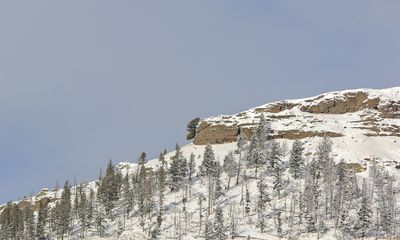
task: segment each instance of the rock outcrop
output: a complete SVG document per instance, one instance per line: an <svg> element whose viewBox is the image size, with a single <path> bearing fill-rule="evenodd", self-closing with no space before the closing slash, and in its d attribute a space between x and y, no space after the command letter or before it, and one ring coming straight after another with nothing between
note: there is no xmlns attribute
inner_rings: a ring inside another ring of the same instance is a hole
<svg viewBox="0 0 400 240"><path fill-rule="evenodd" d="M225 116L213 117L202 120L199 124L192 143L201 145L209 143L212 144L235 142L240 131L244 131L250 139L258 122L260 115L263 113L271 124L275 132L274 138L297 139L326 136L335 137L340 137L344 136L347 128L359 129L365 136L400 136L400 125L398 119L400 119L400 87L380 90L363 89L329 93L323 94L315 97L297 100L290 100L271 103L229 116ZM355 121L345 121L354 117ZM388 124L387 121L394 121Z"/></svg>

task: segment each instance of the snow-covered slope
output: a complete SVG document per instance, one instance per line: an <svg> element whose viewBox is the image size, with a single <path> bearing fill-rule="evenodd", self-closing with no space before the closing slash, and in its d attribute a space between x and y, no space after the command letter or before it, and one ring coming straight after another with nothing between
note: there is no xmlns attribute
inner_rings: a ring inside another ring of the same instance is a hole
<svg viewBox="0 0 400 240"><path fill-rule="evenodd" d="M355 163L361 175L365 174L362 169L367 169L376 160L383 165L396 177L400 177L400 171L395 167L400 165L400 87L380 90L362 89L328 93L310 98L283 101L266 104L231 116L224 115L203 119L200 123L193 143L182 147L183 155L188 159L192 152L196 157L196 167L201 164L206 143L211 143L218 161L222 162L227 153L236 150L236 139L239 132L243 131L250 137L259 119L261 114L265 114L283 151L282 159L286 162L294 139L302 139L305 148L304 157L310 161L322 136L330 136L333 143L333 156L337 162L342 159L348 163ZM183 206L182 201L183 195L188 194L188 202L185 206L188 210L189 219L185 228L188 232L183 239L194 239L199 238L198 223L198 199L201 194L207 195L207 180L195 177L193 182L188 185L188 191L167 192L165 202L166 209L164 222L161 232L161 239L176 239L176 234L173 226L176 222L177 216L181 217ZM222 206L228 224L228 216L233 210L239 219L237 233L244 238L249 235L256 239L279 239L274 229L274 218L268 218L266 233L261 233L255 226L254 220L256 216L244 218L240 201L243 185L232 184L232 188L225 190L223 197L217 200L217 204ZM137 216L126 221L125 231L120 235L118 239L147 239L148 237L142 230ZM58 199L61 193L61 189L57 192L45 190L35 196L22 200L34 204L43 198ZM117 164L123 174L136 172L138 165L128 161ZM107 239L116 239L117 221L107 223ZM257 180L249 178L248 184L252 200L257 198ZM158 168L161 162L155 159L149 161L145 166L154 170ZM337 235L329 229L320 239L337 239ZM299 234L298 239L315 239L316 234ZM93 228L88 234L86 239L98 239ZM92 187L96 192L96 180L86 184L88 191ZM165 157L169 164L175 152L169 152ZM227 174L222 174L222 180L224 187L228 180ZM122 207L117 207L115 211L117 215L123 211ZM254 174L254 169L247 169L249 175ZM269 184L273 181L267 175L266 179ZM254 200L251 209L256 208ZM275 202L277 206L284 202ZM235 154L236 160L239 155Z"/></svg>

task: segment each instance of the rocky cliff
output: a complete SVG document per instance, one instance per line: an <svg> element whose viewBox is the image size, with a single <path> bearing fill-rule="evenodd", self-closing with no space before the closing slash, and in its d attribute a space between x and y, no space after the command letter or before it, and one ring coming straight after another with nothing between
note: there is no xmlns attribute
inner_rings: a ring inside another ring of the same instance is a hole
<svg viewBox="0 0 400 240"><path fill-rule="evenodd" d="M275 138L298 139L309 137L322 136L339 137L350 134L357 133L361 133L367 136L400 136L400 87L379 90L369 89L359 89L327 93L314 97L302 99L281 101L267 104L238 113L234 115L224 115L203 119L199 124L193 140L194 144L201 145L209 143L214 144L233 142L237 140L237 136L241 130L250 138L258 122L260 115L263 113L272 126L275 131ZM351 129L355 131L348 131Z"/></svg>

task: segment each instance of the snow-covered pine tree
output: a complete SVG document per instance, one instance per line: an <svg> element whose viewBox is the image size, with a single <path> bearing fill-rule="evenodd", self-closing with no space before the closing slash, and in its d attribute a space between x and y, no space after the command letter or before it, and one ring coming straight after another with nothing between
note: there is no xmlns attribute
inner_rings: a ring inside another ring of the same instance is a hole
<svg viewBox="0 0 400 240"><path fill-rule="evenodd" d="M318 216L320 197L321 192L318 179L319 169L318 162L314 160L305 167L306 174L305 183L305 188L302 197L303 199L301 203L305 205L302 208L304 212L304 216L306 220L306 232L314 232L317 230Z"/></svg>
<svg viewBox="0 0 400 240"><path fill-rule="evenodd" d="M39 240L47 239L46 238L47 234L46 233L46 227L48 223L48 217L49 209L48 205L49 201L47 198L44 198L39 201L39 205L37 221L36 226L36 238Z"/></svg>
<svg viewBox="0 0 400 240"><path fill-rule="evenodd" d="M91 228L93 219L94 218L95 204L95 192L91 187L89 190L88 211L88 220L89 228Z"/></svg>
<svg viewBox="0 0 400 240"><path fill-rule="evenodd" d="M195 155L192 153L191 152L190 159L188 165L189 177L189 181L192 182L192 177L194 176L195 172L196 165L195 162Z"/></svg>
<svg viewBox="0 0 400 240"><path fill-rule="evenodd" d="M164 198L165 198L164 194L166 183L166 170L164 169L164 165L162 164L159 168L157 174L157 183L159 196L158 199L158 206L157 221L157 225L160 230L160 228L163 220L164 208Z"/></svg>
<svg viewBox="0 0 400 240"><path fill-rule="evenodd" d="M203 219L204 216L202 210L203 212L203 199L205 198L203 194L200 193L198 198L198 202L199 216L199 235L201 234Z"/></svg>
<svg viewBox="0 0 400 240"><path fill-rule="evenodd" d="M210 215L212 206L212 200L211 202L212 196L211 198L213 191L213 184L212 180L216 173L217 169L217 163L215 159L215 155L211 145L207 143L203 156L202 166L201 168L203 172L203 175L207 176L208 180L208 215Z"/></svg>
<svg viewBox="0 0 400 240"><path fill-rule="evenodd" d="M283 167L281 163L280 162L276 162L275 164L274 162L274 168L272 169L273 173L273 189L277 195L278 196L278 200L281 196L281 192L283 189L283 177L282 179L283 171Z"/></svg>
<svg viewBox="0 0 400 240"><path fill-rule="evenodd" d="M120 218L118 219L117 232L117 240L120 236L125 230L124 224L124 220Z"/></svg>
<svg viewBox="0 0 400 240"><path fill-rule="evenodd" d="M131 179L127 171L124 177L122 186L123 194L124 206L125 212L124 217L127 219L129 219L130 214L133 210L135 202L135 194L132 188Z"/></svg>
<svg viewBox="0 0 400 240"><path fill-rule="evenodd" d="M282 211L278 210L275 212L276 218L276 229L277 233L280 238L283 236L282 223L281 212Z"/></svg>
<svg viewBox="0 0 400 240"><path fill-rule="evenodd" d="M121 187L122 181L122 177L120 172L116 170L111 160L110 160L107 167L106 174L99 183L98 192L98 196L105 208L106 213L109 218L113 221L113 216L112 211L120 197L119 194Z"/></svg>
<svg viewBox="0 0 400 240"><path fill-rule="evenodd" d="M223 212L222 208L219 206L217 206L215 210L214 222L213 227L213 233L214 231L213 237L214 237L213 239L219 240L223 240L227 238L226 234L225 233L224 219Z"/></svg>
<svg viewBox="0 0 400 240"><path fill-rule="evenodd" d="M281 158L282 154L280 146L280 144L274 140L271 140L270 145L270 150L268 156L269 164L271 172L272 171L274 171L276 166L280 166L281 168L281 162L282 162Z"/></svg>
<svg viewBox="0 0 400 240"><path fill-rule="evenodd" d="M210 217L206 217L205 227L204 232L204 239L207 240L214 240L213 224L212 223L210 219L208 218Z"/></svg>
<svg viewBox="0 0 400 240"><path fill-rule="evenodd" d="M257 184L258 191L259 193L257 201L257 210L261 212L265 211L266 209L266 204L268 204L271 200L268 193L267 189L267 185L263 179L260 179Z"/></svg>
<svg viewBox="0 0 400 240"><path fill-rule="evenodd" d="M318 163L318 178L321 177L323 181L324 186L323 191L325 197L324 206L325 217L327 220L330 208L329 206L332 204L333 198L334 185L335 175L335 166L332 156L331 158L332 148L332 142L329 138L325 136L318 145L316 153L316 159Z"/></svg>
<svg viewBox="0 0 400 240"><path fill-rule="evenodd" d="M221 167L217 167L217 169L215 175L215 184L214 197L214 201L215 201L220 198L223 194L223 190L221 180ZM217 165L220 166L219 162L218 161Z"/></svg>
<svg viewBox="0 0 400 240"><path fill-rule="evenodd" d="M290 153L289 164L290 173L291 173L294 179L296 179L301 178L304 165L303 151L304 151L303 143L300 140L296 139L293 143L292 148Z"/></svg>
<svg viewBox="0 0 400 240"><path fill-rule="evenodd" d="M245 215L248 216L249 216L251 209L250 205L251 203L250 195L249 190L247 184L246 185L245 201Z"/></svg>
<svg viewBox="0 0 400 240"><path fill-rule="evenodd" d="M68 181L66 181L62 192L60 202L58 206L59 207L58 216L59 218L57 222L58 222L58 232L60 235L62 240L65 237L63 236L69 233L69 232L72 215L71 196L71 188Z"/></svg>
<svg viewBox="0 0 400 240"><path fill-rule="evenodd" d="M88 204L85 186L82 184L79 185L78 190L79 201L78 210L78 217L80 222L81 238L83 239L85 238L85 234L89 226L88 211Z"/></svg>
<svg viewBox="0 0 400 240"><path fill-rule="evenodd" d="M264 232L267 226L265 219L264 213L261 213L261 211L258 215L257 227L259 228L261 233L265 233Z"/></svg>
<svg viewBox="0 0 400 240"><path fill-rule="evenodd" d="M172 161L170 165L169 172L169 184L171 191L178 191L180 188L187 174L188 169L187 164L187 160L183 156L183 154L178 144L176 144L175 154L172 158Z"/></svg>
<svg viewBox="0 0 400 240"><path fill-rule="evenodd" d="M96 210L95 217L96 232L99 237L104 237L105 235L106 223L104 207L103 206L99 206L99 203L98 206Z"/></svg>
<svg viewBox="0 0 400 240"><path fill-rule="evenodd" d="M24 215L23 213L24 221L24 227L25 225L24 234L24 239L34 239L35 237L35 222L33 209L31 203L24 208Z"/></svg>
<svg viewBox="0 0 400 240"><path fill-rule="evenodd" d="M236 187L239 183L239 179L241 172L242 164L242 160L246 146L247 142L247 137L243 130L241 128L238 136L237 143L237 150L239 154L239 158L238 162L236 180Z"/></svg>
<svg viewBox="0 0 400 240"><path fill-rule="evenodd" d="M372 213L371 206L369 201L369 197L367 195L367 186L366 181L364 178L363 185L363 190L360 208L359 207L358 214L358 220L357 229L361 232L361 236L363 239L366 235L372 223Z"/></svg>
<svg viewBox="0 0 400 240"><path fill-rule="evenodd" d="M268 153L268 146L267 141L272 139L272 132L271 128L269 124L266 120L264 114L261 114L260 121L258 125L256 130L251 139L247 156L247 163L248 167L255 167L255 177L257 178L258 169L266 164L267 157Z"/></svg>
<svg viewBox="0 0 400 240"><path fill-rule="evenodd" d="M223 164L223 168L225 172L228 176L228 184L227 189L231 188L230 187L231 178L235 176L237 173L237 164L234 158L233 152L230 151L225 157L224 160Z"/></svg>

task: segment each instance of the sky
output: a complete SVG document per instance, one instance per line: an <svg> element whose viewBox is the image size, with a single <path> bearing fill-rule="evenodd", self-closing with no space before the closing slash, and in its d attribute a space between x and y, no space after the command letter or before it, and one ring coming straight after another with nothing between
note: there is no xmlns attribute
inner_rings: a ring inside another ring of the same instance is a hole
<svg viewBox="0 0 400 240"><path fill-rule="evenodd" d="M400 85L400 0L375 1L362 0L314 1L240 1L134 0L105 1L101 0L76 0L60 1L46 0L24 1L4 0L0 5L0 203L28 196L44 187L53 188L57 182L61 185L66 180L86 181L96 178L109 159L116 163L127 160L135 163L141 151L145 151L151 159L164 149L172 150L176 143L183 145L188 143L185 139L186 123L194 117L205 117L222 114L231 114L272 101L313 96L328 91L356 88L386 88Z"/></svg>

